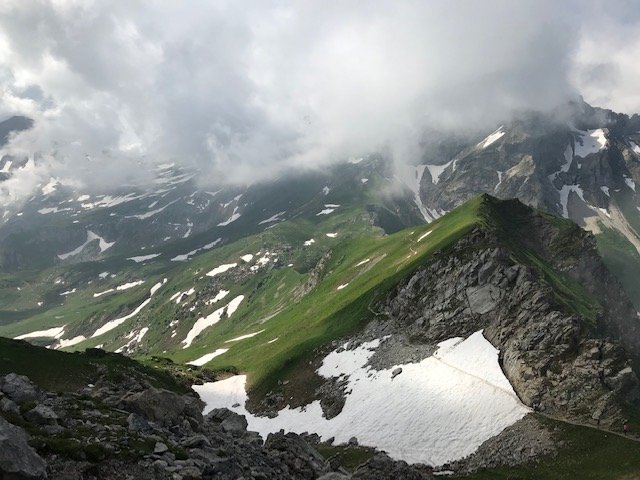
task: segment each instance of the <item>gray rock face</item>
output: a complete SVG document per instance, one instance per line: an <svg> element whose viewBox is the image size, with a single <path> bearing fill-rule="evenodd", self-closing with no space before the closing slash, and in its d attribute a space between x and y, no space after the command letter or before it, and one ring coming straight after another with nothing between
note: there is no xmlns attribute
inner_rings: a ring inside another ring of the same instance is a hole
<svg viewBox="0 0 640 480"><path fill-rule="evenodd" d="M57 425L58 415L48 406L41 404L37 405L37 406L25 413L25 418L34 423L38 425Z"/></svg>
<svg viewBox="0 0 640 480"><path fill-rule="evenodd" d="M27 444L27 435L23 430L9 423L0 416L0 478L15 479L42 479L46 478L46 462Z"/></svg>
<svg viewBox="0 0 640 480"><path fill-rule="evenodd" d="M313 448L304 441L300 436L290 433L285 434L281 432L279 433L269 434L265 443L265 448L270 451L281 457L286 464L290 465L292 472L296 477L309 478L315 478L329 472L330 468L326 460ZM298 460L294 461L297 456Z"/></svg>
<svg viewBox="0 0 640 480"><path fill-rule="evenodd" d="M581 282L605 308L595 321L570 312L560 304L557 294L535 268L516 262L509 250L501 246L499 238L484 230L478 229L458 242L449 254L420 269L400 284L380 309L386 313L387 318L371 325L362 337L375 338L394 333L406 337L410 343L432 345L445 339L457 336L465 337L483 328L485 337L499 350L502 368L522 401L533 408L555 415L579 417L584 420L605 425L620 422L620 402L637 402L640 390L637 376L630 367L629 354L636 351L633 344L637 339L625 341L626 337L632 336L638 322L628 300L619 293L622 289L603 266L587 233L577 233L577 254L554 256L553 243L558 232L536 217L532 221L541 223L536 230L543 230L539 238L527 237L531 249L539 256ZM603 337L602 331L609 333L612 337ZM599 272L588 277L586 272Z"/></svg>
<svg viewBox="0 0 640 480"><path fill-rule="evenodd" d="M134 393L126 396L122 399L122 403L135 412L150 420L165 425L175 424L185 416L194 420L198 423L202 423L203 419L201 411L204 407L204 403L195 397L181 396L173 392L166 390L154 388L150 388L140 392Z"/></svg>
<svg viewBox="0 0 640 480"><path fill-rule="evenodd" d="M461 473L472 472L482 468L492 468L504 466L513 466L532 461L542 456L555 455L557 448L551 431L540 422L535 415L528 415L504 430L498 435L486 441L471 455L463 459L444 466L443 470L451 470Z"/></svg>
<svg viewBox="0 0 640 480"><path fill-rule="evenodd" d="M242 478L312 480L332 470L328 462L302 437L295 434L275 434L266 447L257 433L246 431L247 423L244 417L226 409L214 410L204 420L200 413L201 401L192 395L183 395L150 387L143 379L128 378L114 384L105 370L94 382L95 387L81 394L44 392L39 396L43 401L17 419L30 433L35 452L27 443L27 436L23 430L0 417L0 480L45 478L45 472L53 479L80 479L89 478L115 480L180 480L208 478L231 480ZM53 454L49 447L51 440L64 447ZM28 388L31 383L23 378L18 380ZM10 376L9 383L15 384L15 376ZM0 398L10 402L3 392ZM310 436L309 441L318 441L317 437ZM0 383L5 384L4 377L0 377Z"/></svg>
<svg viewBox="0 0 640 480"><path fill-rule="evenodd" d="M434 478L431 474L431 468L423 465L408 465L406 462L393 460L384 453L379 453L358 468L352 476L352 479L373 480L399 479L412 480L431 480Z"/></svg>
<svg viewBox="0 0 640 480"><path fill-rule="evenodd" d="M0 390L11 400L18 403L23 402L30 402L38 400L41 397L39 391L35 385L26 376L18 375L14 373L10 373L0 379Z"/></svg>
<svg viewBox="0 0 640 480"><path fill-rule="evenodd" d="M219 424L225 432L245 432L247 429L248 423L245 417L225 408L212 409L206 416L205 419Z"/></svg>

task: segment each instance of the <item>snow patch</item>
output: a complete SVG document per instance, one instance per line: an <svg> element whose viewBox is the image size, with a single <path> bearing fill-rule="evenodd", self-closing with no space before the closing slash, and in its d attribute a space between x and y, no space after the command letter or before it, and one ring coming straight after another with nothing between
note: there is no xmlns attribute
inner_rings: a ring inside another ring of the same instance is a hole
<svg viewBox="0 0 640 480"><path fill-rule="evenodd" d="M239 218L241 217L241 214L237 212L238 208L237 205L232 213L232 214L227 220L217 224L217 226L226 226L234 222ZM239 198L241 196L239 196L235 198Z"/></svg>
<svg viewBox="0 0 640 480"><path fill-rule="evenodd" d="M125 218L127 218L146 219L156 215L178 201L178 199L176 199L161 207L157 209L141 214L125 216Z"/></svg>
<svg viewBox="0 0 640 480"><path fill-rule="evenodd" d="M350 284L348 283L344 283L346 284L342 284L338 286L336 290L341 290L348 286Z"/></svg>
<svg viewBox="0 0 640 480"><path fill-rule="evenodd" d="M225 298L230 292L227 290L222 289L211 299L207 300L205 303L206 305L210 305L219 301Z"/></svg>
<svg viewBox="0 0 640 480"><path fill-rule="evenodd" d="M429 230L418 238L417 242L419 242L423 240L425 238L432 233L432 230Z"/></svg>
<svg viewBox="0 0 640 480"><path fill-rule="evenodd" d="M214 241L204 245L204 246L197 248L185 254L181 254L171 258L171 261L187 261L191 257L202 251L211 249L221 242L223 238L219 238Z"/></svg>
<svg viewBox="0 0 640 480"><path fill-rule="evenodd" d="M59 184L59 183L58 179L52 178L51 178L49 182L44 186L43 186L41 190L43 195L48 195L54 192Z"/></svg>
<svg viewBox="0 0 640 480"><path fill-rule="evenodd" d="M433 165L431 164L425 165L429 172L432 180L432 184L437 184L441 175L446 169L450 165L452 164L453 160L441 165Z"/></svg>
<svg viewBox="0 0 640 480"><path fill-rule="evenodd" d="M635 182L629 177L625 175L623 177L625 182L627 186L633 190L635 193Z"/></svg>
<svg viewBox="0 0 640 480"><path fill-rule="evenodd" d="M254 255L252 254L245 254L247 255L242 255L240 258L246 263L248 263L253 259Z"/></svg>
<svg viewBox="0 0 640 480"><path fill-rule="evenodd" d="M155 284L150 290L150 296L145 300L129 314L119 318L110 321L106 323L95 331L91 336L91 338L94 338L104 334L116 328L127 320L135 316L147 306L150 302L154 294L166 283L167 279L165 277L163 280Z"/></svg>
<svg viewBox="0 0 640 480"><path fill-rule="evenodd" d="M339 233L326 233L326 236L330 238L336 238L338 234Z"/></svg>
<svg viewBox="0 0 640 480"><path fill-rule="evenodd" d="M275 222L282 221L283 219L279 218L286 213L286 211L282 211L266 219L259 222L258 225Z"/></svg>
<svg viewBox="0 0 640 480"><path fill-rule="evenodd" d="M308 240L303 243L304 246L311 246L314 242L315 244L315 240L313 238Z"/></svg>
<svg viewBox="0 0 640 480"><path fill-rule="evenodd" d="M237 263L233 263L231 264L224 264L217 267L206 273L207 276L212 277L225 272L237 266Z"/></svg>
<svg viewBox="0 0 640 480"><path fill-rule="evenodd" d="M67 348L68 347L73 346L86 340L86 336L80 335L69 339L59 339L54 348L57 349Z"/></svg>
<svg viewBox="0 0 640 480"><path fill-rule="evenodd" d="M155 253L157 254L152 254L140 256L128 257L127 259L133 261L137 263L141 263L146 261L157 257L161 255L160 253Z"/></svg>
<svg viewBox="0 0 640 480"><path fill-rule="evenodd" d="M62 254L57 255L59 259L64 260L70 257L78 254L90 243L96 240L99 240L98 246L101 253L113 246L116 242L107 242L100 236L91 231L87 231L87 238L85 242L81 245L75 249L69 252Z"/></svg>
<svg viewBox="0 0 640 480"><path fill-rule="evenodd" d="M587 156L598 152L604 149L607 145L606 132L600 128L601 129L589 130L579 132L581 137L578 141L575 142L575 156L583 158Z"/></svg>
<svg viewBox="0 0 640 480"><path fill-rule="evenodd" d="M456 338L442 342L434 355L419 362L393 366L383 370L375 370L366 364L381 340L364 343L353 350L334 351L326 357L317 372L324 377L338 377L348 381L346 401L342 412L330 420L323 417L319 400L300 408L285 408L274 418L255 416L246 411L246 376L240 375L217 382L192 386L206 403L205 413L214 408L225 407L247 417L249 430L258 432L263 436L281 429L301 433L305 431L319 434L324 440L334 436L336 444L345 443L354 435L361 445L373 446L388 452L391 457L413 463L420 462L437 466L466 456L472 453L486 440L496 435L531 411L519 400L503 373L498 362L498 351L485 339L480 330L466 339ZM391 373L399 366L403 372L394 378Z"/></svg>
<svg viewBox="0 0 640 480"><path fill-rule="evenodd" d="M330 214L335 211L335 208L325 208L315 215L317 216Z"/></svg>
<svg viewBox="0 0 640 480"><path fill-rule="evenodd" d="M227 352L230 349L218 349L211 353L206 354L193 361L187 362L187 364L197 366L202 366L209 362L213 359Z"/></svg>
<svg viewBox="0 0 640 480"><path fill-rule="evenodd" d="M568 199L570 192L575 192L579 196L582 201L584 201L583 191L581 187L577 185L564 185L560 191L559 191L561 199L561 204L563 212L563 218L569 218L568 211Z"/></svg>
<svg viewBox="0 0 640 480"><path fill-rule="evenodd" d="M371 260L368 258L366 259L365 259L355 265L355 267L357 267L365 264L369 262Z"/></svg>
<svg viewBox="0 0 640 480"><path fill-rule="evenodd" d="M225 310L229 318L237 309L244 298L244 295L239 295L226 305L216 310L207 316L205 317L201 317L196 321L184 340L182 341L183 345L183 349L188 348L196 338L201 333L206 329L218 323L222 317Z"/></svg>
<svg viewBox="0 0 640 480"><path fill-rule="evenodd" d="M53 338L58 339L63 335L66 325L58 327L53 327L49 329L45 330L35 331L14 337L14 339L19 340L27 339L32 338Z"/></svg>
<svg viewBox="0 0 640 480"><path fill-rule="evenodd" d="M247 334L230 339L225 341L225 343L227 343L239 341L246 339L251 338L265 331L264 329L259 331L248 334Z"/></svg>
<svg viewBox="0 0 640 480"><path fill-rule="evenodd" d="M137 332L135 331L130 332L125 338L131 339L126 344L115 350L115 353L121 353L126 352L132 349L133 347L141 342L143 338L149 330L149 327L144 327Z"/></svg>
<svg viewBox="0 0 640 480"><path fill-rule="evenodd" d="M501 126L498 129L489 135L482 141L477 144L483 149L486 148L494 143L504 136L506 132L502 129L505 127Z"/></svg>

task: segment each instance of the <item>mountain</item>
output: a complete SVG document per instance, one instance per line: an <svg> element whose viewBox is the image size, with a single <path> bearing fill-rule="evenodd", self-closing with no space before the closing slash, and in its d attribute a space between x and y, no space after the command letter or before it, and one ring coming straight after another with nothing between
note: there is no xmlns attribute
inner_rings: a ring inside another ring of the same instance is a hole
<svg viewBox="0 0 640 480"><path fill-rule="evenodd" d="M600 429L614 429L628 418L635 432L640 390L635 370L639 352L636 311L599 256L593 236L569 221L531 209L515 200L503 201L482 194L430 224L386 235L353 211L333 214L311 226L306 218L291 226L286 222L243 241L204 252L143 284L95 297L140 295L132 304L138 312L110 330L75 345L87 348L100 342L110 350L121 344L148 364L144 366L98 349L71 355L3 339L0 373L14 372L32 377L39 388L81 392L89 397L77 413L87 417L93 404L102 405L93 425L124 421L141 436L156 443L127 454L135 469L155 461L154 469L174 468L182 444L186 462L203 446L192 442L194 432L167 429L164 422L174 418L172 411L145 408L158 387L184 392L185 384L194 384L212 423L196 419L203 436L223 444L237 462L270 462L273 449L295 450L277 456L287 465L320 465L308 479L334 468L309 451L348 454L367 462L353 478L431 478L431 468L403 464L425 463L461 472L489 466L524 473L540 464L553 471L575 471L575 458L584 461L577 474L594 465L587 459L600 447L610 456L612 474L633 472L640 464L618 461L623 455L638 457L636 443L625 439L606 440ZM115 474L109 447L94 449L91 439L75 428L77 415L67 408L79 398L65 393L50 394L44 405L54 412L56 421L48 420L49 435L77 438L94 470L110 479ZM304 448L296 436L268 440L263 449L251 449L253 434L239 433L226 440L219 424L235 414L245 415L249 430L266 436L283 428L301 433L312 430L321 437L307 439L318 446ZM63 324L55 316L31 339L55 345L79 332L85 322ZM59 470L70 461L62 443L42 440L42 425L33 430L35 450ZM103 287L91 284L68 295L67 313L91 302L88 293ZM33 403L21 411L27 428L36 420ZM143 422L131 414L143 415L154 433L144 433ZM99 442L112 445L111 426ZM114 323L89 324L88 333ZM364 447L376 447L389 453L393 460ZM594 444L585 447L576 442L585 436ZM304 225L317 233L311 243ZM175 457L163 455L162 442ZM326 227L333 236L317 236ZM183 380L174 381L165 368ZM182 404L176 399L159 405ZM192 335L199 322L201 335ZM173 363L153 355L173 358Z"/></svg>
<svg viewBox="0 0 640 480"><path fill-rule="evenodd" d="M525 473L536 461L559 468L572 455L589 465L594 449L577 445L578 436L588 436L614 459L631 447L602 440L605 431L617 431L625 421L638 431L640 336L638 330L638 215L636 192L640 120L576 102L549 114L524 113L489 134L437 133L426 139L420 166L399 167L380 155L369 155L327 168L240 186L202 186L198 171L174 165L156 167L152 184L122 185L115 191L84 191L65 178L47 179L24 205L4 205L0 236L0 335L59 350L103 349L124 354L184 376L210 410L223 407L245 417L249 428L265 437L282 429L317 433L318 450L360 457L375 448L386 451L393 460L372 459L369 467L402 468L401 461L464 472L487 467ZM12 160L6 178L32 165L37 159ZM615 472L627 473L637 466L624 464Z"/></svg>
<svg viewBox="0 0 640 480"><path fill-rule="evenodd" d="M5 145L8 141L11 134L30 129L33 125L33 120L27 117L21 116L13 116L5 120L0 122L0 146Z"/></svg>
<svg viewBox="0 0 640 480"><path fill-rule="evenodd" d="M420 201L428 213L428 219L450 210L482 192L502 198L518 198L525 203L558 216L571 219L597 236L599 248L608 266L618 275L636 306L640 308L640 287L635 280L640 267L640 221L636 183L640 178L640 117L617 114L611 111L592 107L582 101L576 101L547 114L527 112L500 126L484 139L473 138L457 139L455 149L443 150L438 142L426 152L423 165L418 167Z"/></svg>

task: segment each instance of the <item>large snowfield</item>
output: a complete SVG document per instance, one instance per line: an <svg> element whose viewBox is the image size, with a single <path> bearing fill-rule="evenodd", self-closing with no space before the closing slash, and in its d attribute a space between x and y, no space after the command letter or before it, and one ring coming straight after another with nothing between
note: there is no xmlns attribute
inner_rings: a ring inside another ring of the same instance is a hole
<svg viewBox="0 0 640 480"><path fill-rule="evenodd" d="M335 351L327 355L317 373L325 377L348 375L347 398L342 412L330 420L324 418L318 401L297 409L285 408L276 418L257 417L247 412L244 406L247 398L245 390L246 376L240 375L216 382L192 386L207 404L205 412L217 407L227 407L247 417L249 429L258 432L263 436L282 429L299 433L316 432L325 440L335 436L335 444L344 443L355 435L361 445L374 446L385 451L394 458L413 463L425 463L437 466L473 453L482 443L526 415L530 410L520 402L498 364L498 352L479 331L465 339L455 338L442 342L435 354L418 363L399 365L383 370L375 370L365 364L382 341L377 340L363 344L352 350ZM391 373L398 367L402 367L402 372L394 378Z"/></svg>

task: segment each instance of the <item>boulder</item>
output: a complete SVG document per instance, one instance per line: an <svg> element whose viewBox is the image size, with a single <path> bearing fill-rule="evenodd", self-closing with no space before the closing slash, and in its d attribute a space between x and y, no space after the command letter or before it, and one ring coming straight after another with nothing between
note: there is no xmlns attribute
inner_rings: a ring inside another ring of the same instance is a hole
<svg viewBox="0 0 640 480"><path fill-rule="evenodd" d="M281 460L287 465L296 478L300 477L307 478L316 478L329 472L330 468L328 462L312 447L303 440L299 435L292 433L285 433L281 432L269 434L265 443L265 449L273 452L279 455Z"/></svg>
<svg viewBox="0 0 640 480"><path fill-rule="evenodd" d="M25 418L29 421L36 424L41 425L57 425L58 415L49 407L42 404L38 405L24 414Z"/></svg>
<svg viewBox="0 0 640 480"><path fill-rule="evenodd" d="M27 443L28 438L26 433L21 429L11 424L0 416L0 478L15 479L42 479L46 478L46 463Z"/></svg>
<svg viewBox="0 0 640 480"><path fill-rule="evenodd" d="M162 442L156 442L154 449L154 454L158 454L160 455L168 451L168 448L166 444Z"/></svg>
<svg viewBox="0 0 640 480"><path fill-rule="evenodd" d="M211 410L206 416L207 421L219 423L224 432L246 432L248 424L245 417L230 410L225 408L219 408Z"/></svg>
<svg viewBox="0 0 640 480"><path fill-rule="evenodd" d="M166 390L152 387L143 391L126 395L122 400L124 408L141 415L147 419L156 422L161 425L171 425L180 424L184 418L192 418L198 423L204 421L201 412L204 406L203 402L196 398L185 395L179 395L173 392Z"/></svg>
<svg viewBox="0 0 640 480"><path fill-rule="evenodd" d="M430 468L424 466L424 471L418 466L409 465L403 461L395 461L383 453L379 453L357 468L352 477L353 479L372 480L401 479L408 480L432 480L433 476L430 473Z"/></svg>
<svg viewBox="0 0 640 480"><path fill-rule="evenodd" d="M40 392L33 382L28 377L11 373L3 377L0 377L0 390L11 400L18 403L25 402L31 402L39 400L41 396Z"/></svg>

